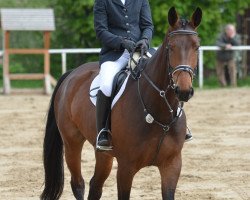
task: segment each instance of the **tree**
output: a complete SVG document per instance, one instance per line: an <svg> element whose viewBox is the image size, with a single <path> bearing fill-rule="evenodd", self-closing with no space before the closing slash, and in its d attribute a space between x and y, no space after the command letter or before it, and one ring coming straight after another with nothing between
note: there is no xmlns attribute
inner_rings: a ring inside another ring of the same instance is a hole
<svg viewBox="0 0 250 200"><path fill-rule="evenodd" d="M167 21L167 14L170 7L175 6L178 12L181 17L189 18L197 6L201 7L203 11L203 17L202 22L198 30L202 45L214 45L215 40L223 25L227 23L235 23L236 13L242 13L250 4L250 0L239 1L233 0L201 0L197 1L191 0L186 0L184 4L181 0L173 1L149 0L151 7L155 29L152 44L154 46L159 46L163 39L168 26ZM55 0L50 5L55 9L57 29L54 39L54 45L58 48L87 48L100 47L100 43L96 39L93 23L93 0L76 1L72 0ZM206 57L205 63L209 65L209 57ZM79 63L83 61L81 56Z"/></svg>
<svg viewBox="0 0 250 200"><path fill-rule="evenodd" d="M93 0L84 0L80 1L68 0L55 0L49 4L54 9L56 18L56 25L57 29L56 32L53 36L52 41L52 47L59 48L89 48L100 47L99 41L96 38L94 30L93 19ZM98 55L90 55L86 56L86 55L79 54L77 55L72 55L69 60L71 68L78 66L83 63L92 60L98 60Z"/></svg>
<svg viewBox="0 0 250 200"><path fill-rule="evenodd" d="M186 0L184 4L182 0L178 0L171 2L171 3L159 0L149 0L150 2L153 17L155 26L154 41L152 42L156 45L158 45L162 39L166 31L167 19L167 14L168 10L171 6L175 6L177 11L181 17L190 18L192 13L198 5L202 9L203 13L203 17L202 22L198 30L200 37L201 37L202 45L212 45L215 43L215 39L220 31L222 26L228 23L235 23L237 13L243 13L245 9L250 6L250 0L241 1L231 0L201 0L197 1L191 0Z"/></svg>
<svg viewBox="0 0 250 200"><path fill-rule="evenodd" d="M154 0L149 0L151 7L154 25L155 26L154 35L152 43L152 46L159 46L162 42L168 27L167 16L168 11L171 6L175 6L177 11L181 17L189 18L198 5L203 11L203 17L202 22L198 30L201 41L201 45L214 45L216 38L222 27L227 23L235 23L236 15L244 12L244 10L250 6L250 0L239 1L235 0L187 0L184 2L181 0L170 1ZM41 0L0 0L0 7L51 7L55 10L56 24L56 30L52 35L52 48L88 48L101 47L100 43L96 38L93 22L93 8L94 0L55 0L51 1L47 0L39 1ZM73 55L69 56L68 64L73 68L79 66L80 64L98 59L97 55L84 55L81 54L77 55ZM213 67L214 65L212 60L214 60L213 56L206 53L205 60L205 66ZM53 56L52 61L56 63L60 63L60 57L54 58ZM60 68L56 69L52 68L59 76L60 73Z"/></svg>
<svg viewBox="0 0 250 200"><path fill-rule="evenodd" d="M44 7L48 5L49 0L41 0L43 1L39 0L0 0L0 8L29 8L27 7L34 8L39 8Z"/></svg>
<svg viewBox="0 0 250 200"><path fill-rule="evenodd" d="M179 0L169 2L158 0L149 0L151 7L155 28L154 38L153 43L154 46L158 46L161 42L165 34L167 27L167 14L168 10L171 6L175 6L178 13L182 17L189 19L192 13L198 5L202 9L203 13L203 16L201 24L198 29L199 35L201 39L201 45L215 45L215 41L221 31L223 26L228 23L236 23L236 14L242 14L246 8L250 7L250 0L239 1L233 0L201 0L197 1L191 0L186 0L184 4L183 1ZM215 64L214 63L215 61L214 52L208 52L204 58L205 68L214 68Z"/></svg>

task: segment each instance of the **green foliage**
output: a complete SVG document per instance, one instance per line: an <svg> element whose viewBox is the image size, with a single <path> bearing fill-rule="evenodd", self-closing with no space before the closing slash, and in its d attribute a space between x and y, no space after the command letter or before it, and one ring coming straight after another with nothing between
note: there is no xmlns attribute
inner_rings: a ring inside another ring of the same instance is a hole
<svg viewBox="0 0 250 200"><path fill-rule="evenodd" d="M56 19L56 31L52 39L52 47L59 48L89 48L100 47L99 41L96 40L93 23L93 0L76 1L70 0L55 0L49 4L54 8ZM94 60L98 60L98 55L85 55L81 54L79 55L74 55L69 57L68 61L70 67L68 68L73 68L88 61Z"/></svg>
<svg viewBox="0 0 250 200"><path fill-rule="evenodd" d="M47 6L49 1L51 0L0 0L0 8L42 8Z"/></svg>
<svg viewBox="0 0 250 200"><path fill-rule="evenodd" d="M250 6L250 0L239 1L231 0L186 0L184 4L182 0L171 1L173 2L158 0L149 0L150 4L155 28L154 33L154 37L152 42L152 46L158 46L161 44L166 32L168 26L167 19L167 14L170 7L175 6L180 17L188 18L189 19L197 6L201 7L203 11L203 17L202 22L198 30L201 40L201 45L214 45L217 36L220 31L222 26L227 23L235 23L237 13L243 13L244 9ZM50 4L55 10L56 16L57 30L55 35L53 44L55 44L57 48L87 48L100 47L100 43L96 39L93 23L93 0L76 1L70 0L55 0ZM214 67L214 59L213 54L208 53L205 59L205 66ZM88 61L92 59L96 59L98 57L91 57L88 59L82 56L75 59L75 63L72 65Z"/></svg>
<svg viewBox="0 0 250 200"><path fill-rule="evenodd" d="M207 77L209 78L204 79L204 87L202 88L207 89L212 89L219 88L220 86L217 76L212 75L212 76ZM250 85L250 77L245 77L247 78L238 79L237 82L237 86L240 87L247 87L245 86L249 87ZM195 79L194 82L194 87L198 88L199 86L198 79ZM232 86L228 86L226 87L230 87Z"/></svg>
<svg viewBox="0 0 250 200"><path fill-rule="evenodd" d="M176 9L180 17L190 19L191 16L196 7L200 7L203 12L203 16L201 24L198 28L199 35L201 39L201 45L215 45L215 41L223 26L228 23L235 23L237 14L242 14L246 8L249 8L250 4L250 0L239 1L233 0L186 0L184 4L182 0L177 0L172 2L168 2L159 0L149 0L151 7L153 19L155 27L154 37L153 42L153 46L157 46L161 43L166 31L167 27L167 15L168 11L171 6L175 6ZM214 68L215 58L213 52L208 52L204 58L204 63L205 67L210 68Z"/></svg>
<svg viewBox="0 0 250 200"><path fill-rule="evenodd" d="M62 41L56 43L57 48L89 48L98 46L97 43L94 32L93 23L93 12L92 14L93 6L93 1L87 0L82 1L62 0L55 0L49 4L54 8L56 19L56 24L57 30L54 36L57 41Z"/></svg>
<svg viewBox="0 0 250 200"><path fill-rule="evenodd" d="M34 7L38 8L45 7L49 7L54 8L56 20L56 31L52 33L52 37L51 48L90 48L101 47L100 43L96 38L93 22L93 8L94 0L40 0L0 0L0 7L17 7L23 8ZM227 23L235 23L236 15L244 12L244 10L250 6L250 0L239 1L233 0L188 0L184 1L180 0L171 1L153 0L149 0L151 7L154 25L155 27L152 46L159 46L163 40L168 27L167 18L167 14L170 7L175 6L179 16L189 19L197 6L201 8L203 12L203 17L202 22L198 30L201 41L201 45L214 45L217 36L220 32L223 25ZM68 68L74 68L85 62L97 60L99 55L79 54L67 55L67 60ZM17 46L26 46L24 45L35 46L40 45L41 40L39 35L35 35L32 40L30 35L27 39L21 39L17 36L14 35L12 39ZM50 58L52 62L51 66L52 74L58 77L61 72L61 59L59 55L54 55ZM205 61L205 68L214 68L214 52L206 52L204 57ZM18 57L15 61L18 62L15 66L28 66L30 61L24 61ZM38 61L37 66L43 64L43 61Z"/></svg>
<svg viewBox="0 0 250 200"><path fill-rule="evenodd" d="M229 0L195 0L197 1L191 0L186 0L184 4L183 1L166 2L159 0L149 0L151 7L155 29L153 44L158 46L162 40L164 33L165 35L167 24L167 12L171 6L175 6L176 9L180 17L190 19L192 14L196 7L200 7L203 12L203 17L202 22L198 30L201 38L201 45L212 45L215 43L215 39L219 32L222 26L227 23L234 23L237 13L242 13L250 4L250 0L241 1Z"/></svg>

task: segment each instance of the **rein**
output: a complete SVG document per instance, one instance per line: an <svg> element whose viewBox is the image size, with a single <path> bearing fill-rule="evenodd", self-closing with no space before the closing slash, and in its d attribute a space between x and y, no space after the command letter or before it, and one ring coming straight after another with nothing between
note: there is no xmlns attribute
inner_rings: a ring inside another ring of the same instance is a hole
<svg viewBox="0 0 250 200"><path fill-rule="evenodd" d="M184 72L188 72L193 81L194 71L189 65L179 65L174 68L169 64L169 75L170 81L166 89L165 90L161 90L150 78L144 71L145 67L146 66L140 67L139 68L141 61L140 59L138 63L138 68L137 74L139 71L139 76L138 73L136 78L132 77L136 80L137 80L138 86L139 87L137 87L140 100L143 107L143 110L145 114L145 118L146 122L150 124L155 123L163 129L163 133L160 138L157 147L155 155L151 163L152 166L155 162L159 153L161 145L162 145L164 139L172 125L176 122L181 115L183 110L183 103L179 104L178 108L177 109L176 114L174 117L174 112L166 96L166 93L171 89L175 89L176 86L173 79L173 75L177 72L180 71ZM140 82L141 75L143 75L149 84L158 92L160 97L163 98L164 101L171 115L171 121L166 123L163 123L155 119L148 111L141 95ZM198 33L194 31L186 30L175 30L177 31L173 31L168 34L169 37L173 37L175 35L198 35ZM133 59L133 52L131 55L131 59ZM133 71L130 66L130 71L133 72ZM143 58L142 54L140 58ZM134 59L133 62L135 62Z"/></svg>

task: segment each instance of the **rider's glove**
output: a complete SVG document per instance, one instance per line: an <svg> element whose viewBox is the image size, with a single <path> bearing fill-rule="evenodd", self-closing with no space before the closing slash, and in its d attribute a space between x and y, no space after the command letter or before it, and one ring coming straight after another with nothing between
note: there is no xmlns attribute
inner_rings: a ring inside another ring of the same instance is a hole
<svg viewBox="0 0 250 200"><path fill-rule="evenodd" d="M134 50L135 46L135 42L131 41L133 40L123 39L122 43L121 44L122 47L128 50L129 53L130 51L130 53Z"/></svg>
<svg viewBox="0 0 250 200"><path fill-rule="evenodd" d="M139 48L141 51L142 55L146 54L149 48L149 42L147 38L144 38L140 40L136 43L136 48Z"/></svg>

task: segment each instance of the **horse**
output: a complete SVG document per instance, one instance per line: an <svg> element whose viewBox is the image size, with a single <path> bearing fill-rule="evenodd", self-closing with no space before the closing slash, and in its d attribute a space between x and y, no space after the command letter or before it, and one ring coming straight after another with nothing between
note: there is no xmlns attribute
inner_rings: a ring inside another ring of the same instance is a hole
<svg viewBox="0 0 250 200"><path fill-rule="evenodd" d="M95 151L96 162L93 176L90 181L88 200L97 200L101 198L103 185L111 171L114 156L118 162L117 177L118 200L129 200L133 178L140 169L149 166L154 166L158 167L161 177L162 200L171 200L175 198L175 192L180 174L182 163L181 152L184 143L186 131L186 117L181 105L192 97L194 93L192 84L198 60L199 40L197 29L201 21L202 13L201 8L196 8L192 15L190 20L180 19L174 7L168 11L168 20L169 26L162 44L151 58L144 60L143 69L138 79L129 78L124 93L112 109L111 122L113 150L106 152ZM85 183L81 173L81 152L84 144L87 140L95 148L97 132L95 123L96 119L94 106L89 99L89 89L92 81L99 71L99 65L97 61L83 65L63 75L59 80L52 95L46 123L43 152L43 158L45 174L45 186L40 198L44 200L58 200L63 192L64 181L63 156L65 154L66 163L71 174L71 186L74 197L78 200L84 200Z"/></svg>

